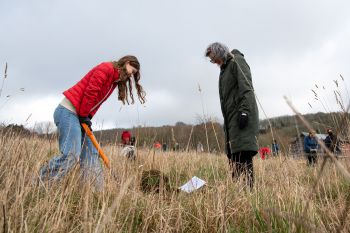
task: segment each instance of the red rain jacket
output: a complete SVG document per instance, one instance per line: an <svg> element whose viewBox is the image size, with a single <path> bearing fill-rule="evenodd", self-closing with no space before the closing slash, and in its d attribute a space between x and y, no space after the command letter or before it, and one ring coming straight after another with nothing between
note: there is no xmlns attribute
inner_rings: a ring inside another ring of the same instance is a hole
<svg viewBox="0 0 350 233"><path fill-rule="evenodd" d="M92 118L95 114L101 105L111 94L117 85L117 81L119 77L119 73L117 69L112 66L114 65L110 62L105 62L98 65L91 70L77 83L72 87L63 93L66 97L72 104L75 108L78 116L85 117L89 116Z"/></svg>
<svg viewBox="0 0 350 233"><path fill-rule="evenodd" d="M263 147L259 149L260 154L267 154L271 152L270 148L266 147Z"/></svg>
<svg viewBox="0 0 350 233"><path fill-rule="evenodd" d="M122 140L122 143L125 144L128 142L130 142L131 137L131 133L128 131L123 131L121 136Z"/></svg>
<svg viewBox="0 0 350 233"><path fill-rule="evenodd" d="M259 149L259 153L260 153L262 159L265 159L265 155L269 154L270 152L271 154L271 151L269 147L263 147Z"/></svg>

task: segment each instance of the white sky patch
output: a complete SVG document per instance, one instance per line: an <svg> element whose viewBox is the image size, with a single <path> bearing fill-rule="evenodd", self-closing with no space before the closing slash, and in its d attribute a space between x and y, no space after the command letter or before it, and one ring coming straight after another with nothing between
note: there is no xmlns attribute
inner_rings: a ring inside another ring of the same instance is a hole
<svg viewBox="0 0 350 233"><path fill-rule="evenodd" d="M172 93L165 90L154 90L147 93L146 98L146 104L141 105L135 93L134 96L135 100L135 104L131 105L122 105L120 101L117 101L116 93L113 93L109 99L104 103L102 105L93 119L93 125L97 126L98 129L103 128L112 128L117 127L124 128L128 128L139 125L144 126L150 126L167 124L167 121L181 119L179 115L176 107L178 103L177 98ZM172 114L173 118L169 119Z"/></svg>
<svg viewBox="0 0 350 233"><path fill-rule="evenodd" d="M10 100L6 103L0 111L1 112L0 117L0 122L8 124L21 124L27 127L33 127L36 123L49 121L53 122L53 114L55 109L58 105L62 98L63 97L51 96L42 96L44 97L23 99L21 98Z"/></svg>
<svg viewBox="0 0 350 233"><path fill-rule="evenodd" d="M293 103L301 113L324 111L322 112L337 111L341 111L334 96L334 90L338 89L333 80L339 80L339 91L345 99L347 95L346 90L346 83L341 80L339 75L343 69L342 64L338 64L337 55L344 47L348 47L348 44L341 43L341 37L330 38L322 43L318 49L308 51L298 57L293 57L289 58L284 56L272 57L268 60L253 65L253 80L258 97L268 117L276 116L293 113L282 97L287 96ZM316 101L315 94L311 91L313 90L320 96ZM260 110L260 118L264 119L263 112ZM311 104L312 108L308 105Z"/></svg>

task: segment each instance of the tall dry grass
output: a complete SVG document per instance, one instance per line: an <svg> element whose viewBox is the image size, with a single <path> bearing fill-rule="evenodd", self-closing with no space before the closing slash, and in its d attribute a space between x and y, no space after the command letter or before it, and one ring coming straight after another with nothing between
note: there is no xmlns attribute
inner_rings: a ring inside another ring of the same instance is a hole
<svg viewBox="0 0 350 233"><path fill-rule="evenodd" d="M167 152L140 150L136 161L132 163L119 155L119 149L113 145L104 147L105 153L109 156L114 177L106 169L104 191L100 193L93 192L93 188L80 182L79 164L62 181L52 184L42 183L38 185L33 182L41 165L59 151L50 145L49 140L7 133L0 135L0 232L335 232L342 224L344 211L350 190L349 185L332 163L327 163L316 188L313 188L321 162L314 168L307 167L304 159L295 159L284 157L275 157L265 160L255 157L254 165L256 179L255 188L251 191L245 190L243 181L232 181L226 157L221 155ZM178 187L195 175L207 181L209 185L191 194L176 191L145 194L140 191L139 186L142 170L157 169L169 177L171 187ZM349 232L350 224L346 220L342 227L342 232ZM345 158L338 161L349 170L349 160ZM305 216L301 218L307 202L309 206Z"/></svg>

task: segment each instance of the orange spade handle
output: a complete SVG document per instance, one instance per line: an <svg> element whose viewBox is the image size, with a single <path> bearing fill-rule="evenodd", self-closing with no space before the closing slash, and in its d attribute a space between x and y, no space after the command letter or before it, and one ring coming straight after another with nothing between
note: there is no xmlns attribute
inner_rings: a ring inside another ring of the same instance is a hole
<svg viewBox="0 0 350 233"><path fill-rule="evenodd" d="M93 144L97 150L100 156L104 162L107 168L110 168L109 161L107 157L104 153L102 149L98 143L94 135L90 129L87 124L83 123L82 122L82 126L87 135L91 140Z"/></svg>

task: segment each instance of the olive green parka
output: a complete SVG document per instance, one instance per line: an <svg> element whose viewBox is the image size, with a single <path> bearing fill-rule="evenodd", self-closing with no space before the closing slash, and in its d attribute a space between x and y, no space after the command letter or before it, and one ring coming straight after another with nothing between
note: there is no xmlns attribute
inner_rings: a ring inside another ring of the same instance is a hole
<svg viewBox="0 0 350 233"><path fill-rule="evenodd" d="M224 127L226 142L226 151L228 155L243 151L258 151L258 144L257 140L259 119L258 114L258 109L253 88L250 68L244 58L243 54L237 50L234 50L230 53L234 56L228 59L221 67L219 82L219 89L221 108L224 119ZM242 129L239 128L238 123L238 117L241 112L248 114L248 123L246 127Z"/></svg>

